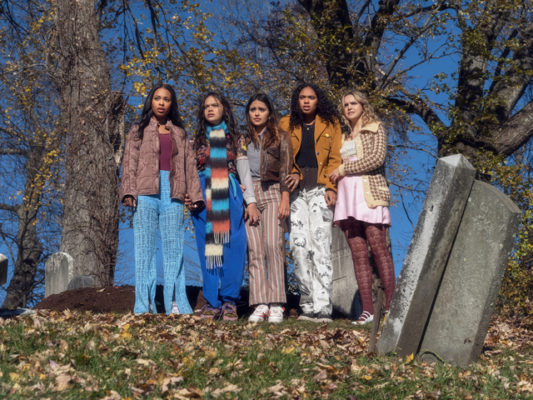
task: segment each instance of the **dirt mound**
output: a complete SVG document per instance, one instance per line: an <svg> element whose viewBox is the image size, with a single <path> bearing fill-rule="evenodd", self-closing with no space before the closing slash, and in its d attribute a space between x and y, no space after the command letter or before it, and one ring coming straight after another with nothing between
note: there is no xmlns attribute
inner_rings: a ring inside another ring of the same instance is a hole
<svg viewBox="0 0 533 400"><path fill-rule="evenodd" d="M134 286L110 286L102 288L86 288L66 291L58 294L50 295L34 307L34 309L45 309L59 311L68 310L90 311L96 313L127 313L133 311L135 295L135 290ZM197 309L202 307L205 301L201 293L201 288L189 286L186 289L189 302L193 309ZM157 310L160 314L164 312L163 296L163 287L157 284L155 301ZM244 298L248 298L247 294Z"/></svg>
<svg viewBox="0 0 533 400"><path fill-rule="evenodd" d="M38 309L46 309L60 311L67 309L73 310L88 311L99 313L109 313L113 312L120 313L126 313L133 310L135 294L135 290L133 286L110 286L98 289L96 288L86 288L66 291L61 293L48 296L41 302L33 308Z"/></svg>
<svg viewBox="0 0 533 400"><path fill-rule="evenodd" d="M133 311L135 294L135 288L132 286L110 286L102 288L88 288L66 291L59 294L50 295L34 307L34 309L45 309L59 311L69 310L90 311L96 313L127 313ZM187 296L191 307L195 310L200 309L205 303L202 293L201 288L192 286L187 286ZM244 287L241 293L241 299L237 304L239 316L248 315L251 311L248 302L248 291ZM287 314L296 317L299 300L298 296L288 295ZM163 287L158 285L156 291L156 308L159 313L164 313L163 296Z"/></svg>

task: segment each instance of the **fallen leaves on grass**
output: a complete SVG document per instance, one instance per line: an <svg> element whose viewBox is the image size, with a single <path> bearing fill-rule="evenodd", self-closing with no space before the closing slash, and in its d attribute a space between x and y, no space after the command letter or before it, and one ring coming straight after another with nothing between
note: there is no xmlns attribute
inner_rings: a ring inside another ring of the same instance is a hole
<svg viewBox="0 0 533 400"><path fill-rule="evenodd" d="M281 325L237 323L215 323L188 316L92 314L67 310L62 312L39 311L30 317L7 320L0 324L0 398L16 394L21 398L79 398L89 391L92 397L110 400L120 399L163 398L190 399L206 397L215 398L373 398L378 393L388 393L389 398L474 398L480 389L496 391L492 398L502 397L507 391L525 397L533 393L532 373L533 363L528 355L531 351L532 333L522 325L502 319L492 321L485 343L485 350L480 361L465 369L445 365L439 366L422 362L413 354L402 359L394 357L369 357L366 353L368 346L368 330L355 328L347 321L316 325L288 321Z"/></svg>

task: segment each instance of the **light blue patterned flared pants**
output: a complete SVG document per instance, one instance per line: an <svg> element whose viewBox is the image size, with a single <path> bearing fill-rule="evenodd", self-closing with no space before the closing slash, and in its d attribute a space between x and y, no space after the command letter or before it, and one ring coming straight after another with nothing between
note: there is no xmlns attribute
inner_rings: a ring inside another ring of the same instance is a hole
<svg viewBox="0 0 533 400"><path fill-rule="evenodd" d="M135 264L135 299L134 314L150 312L150 303L155 313L156 274L156 237L158 226L161 232L163 259L164 281L164 302L166 313L170 314L172 307L172 301L175 300L180 314L191 314L192 310L186 296L183 256L184 228L184 206L182 202L170 198L170 192L169 171L160 171L160 195L138 196L137 205L133 216L134 230Z"/></svg>

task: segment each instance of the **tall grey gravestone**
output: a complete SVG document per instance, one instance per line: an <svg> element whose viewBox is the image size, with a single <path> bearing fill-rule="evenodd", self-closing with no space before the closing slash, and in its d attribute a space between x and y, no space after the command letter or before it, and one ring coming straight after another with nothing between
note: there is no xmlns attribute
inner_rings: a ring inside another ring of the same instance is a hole
<svg viewBox="0 0 533 400"><path fill-rule="evenodd" d="M355 275L352 257L345 237L342 231L337 227L333 227L332 238L331 252L333 268L333 279L332 298L333 310L338 313L342 314L353 319L361 313L362 309L359 296L357 296L358 287Z"/></svg>
<svg viewBox="0 0 533 400"><path fill-rule="evenodd" d="M7 278L8 263L8 259L4 254L0 254L0 285L6 284Z"/></svg>
<svg viewBox="0 0 533 400"><path fill-rule="evenodd" d="M464 366L478 359L482 348L508 259L520 221L521 213L517 206L506 196L493 186L483 182L475 181L445 270L420 349L422 359L434 360L436 354L446 361L456 365Z"/></svg>
<svg viewBox="0 0 533 400"><path fill-rule="evenodd" d="M475 170L469 162L461 155L453 155L438 160L416 228L394 293L388 317L384 325L377 347L379 354L395 351L401 355L417 353L437 290L474 180Z"/></svg>
<svg viewBox="0 0 533 400"><path fill-rule="evenodd" d="M69 282L74 278L74 260L69 254L62 252L58 252L51 255L46 262L45 267L45 297L54 294L60 293L67 290Z"/></svg>

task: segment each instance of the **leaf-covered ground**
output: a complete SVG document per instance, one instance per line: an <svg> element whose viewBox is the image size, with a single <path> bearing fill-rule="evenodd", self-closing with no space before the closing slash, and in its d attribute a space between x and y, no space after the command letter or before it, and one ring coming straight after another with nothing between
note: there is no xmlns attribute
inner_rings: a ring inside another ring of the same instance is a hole
<svg viewBox="0 0 533 400"><path fill-rule="evenodd" d="M193 316L168 317L164 315L96 314L90 312L52 311L40 310L32 315L0 321L0 398L21 399L126 399L149 398L181 399L198 398L267 398L308 399L323 398L354 399L488 399L533 398L532 332L529 326L499 319L492 322L481 359L467 368L459 368L444 364L429 365L415 358L373 357L366 355L370 330L353 326L346 319L318 325L291 319L279 325L263 324L249 324L243 319L233 323L203 321Z"/></svg>

